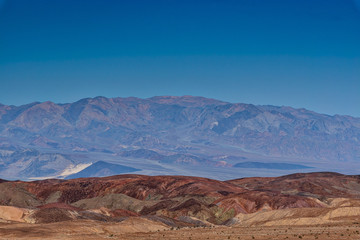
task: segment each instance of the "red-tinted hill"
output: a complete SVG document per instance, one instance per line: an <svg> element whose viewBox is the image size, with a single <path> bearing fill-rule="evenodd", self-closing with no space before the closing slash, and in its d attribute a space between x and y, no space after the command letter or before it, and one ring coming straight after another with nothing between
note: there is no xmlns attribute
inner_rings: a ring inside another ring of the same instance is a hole
<svg viewBox="0 0 360 240"><path fill-rule="evenodd" d="M32 217L40 218L39 222L68 220L76 218L82 218L103 221L117 221L130 216L155 216L176 221L180 219L187 219L196 222L201 221L217 224L223 223L240 213L246 214L272 210L295 208L321 208L328 207L333 198L343 198L356 199L360 198L360 177L343 175L335 173L309 173L305 174L294 174L280 177L266 178L248 178L225 181L220 181L199 177L177 176L120 175L101 178L84 178L68 180L48 180L29 182L14 181L0 183L1 194L0 199L2 205L29 208L38 207Z"/></svg>

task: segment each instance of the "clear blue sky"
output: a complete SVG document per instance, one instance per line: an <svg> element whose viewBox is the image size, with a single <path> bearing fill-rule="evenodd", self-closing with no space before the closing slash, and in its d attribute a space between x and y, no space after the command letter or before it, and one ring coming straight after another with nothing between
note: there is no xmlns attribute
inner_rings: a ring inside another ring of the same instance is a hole
<svg viewBox="0 0 360 240"><path fill-rule="evenodd" d="M360 0L209 0L203 1L189 0L136 0L126 1L118 0L0 0L0 103L18 105L35 101L71 102L86 97L102 96L111 97L149 97L157 95L195 95L215 98L226 101L303 107L323 113L352 115L360 117Z"/></svg>

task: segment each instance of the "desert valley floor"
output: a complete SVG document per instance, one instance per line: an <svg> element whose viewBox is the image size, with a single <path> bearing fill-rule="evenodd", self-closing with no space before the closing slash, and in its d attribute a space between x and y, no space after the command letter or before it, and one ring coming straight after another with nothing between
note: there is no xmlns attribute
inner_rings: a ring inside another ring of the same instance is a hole
<svg viewBox="0 0 360 240"><path fill-rule="evenodd" d="M0 239L190 239L360 239L360 176L324 172L322 173L301 173L279 177L249 178L221 181L204 178L181 176L164 176L122 175L100 178L84 178L68 180L53 179L29 182L0 180Z"/></svg>
<svg viewBox="0 0 360 240"><path fill-rule="evenodd" d="M0 233L1 239L66 239L122 239L126 240L145 239L153 240L164 239L172 239L176 240L185 239L203 240L208 239L220 240L225 239L245 239L243 240L258 239L262 240L269 239L330 239L360 239L360 226L357 222L345 224L294 226L290 225L274 226L269 227L265 226L247 227L209 227L185 228L177 230L170 229L160 225L150 225L139 219L125 224L101 223L90 221L81 221L31 225L19 223L5 224L0 224Z"/></svg>

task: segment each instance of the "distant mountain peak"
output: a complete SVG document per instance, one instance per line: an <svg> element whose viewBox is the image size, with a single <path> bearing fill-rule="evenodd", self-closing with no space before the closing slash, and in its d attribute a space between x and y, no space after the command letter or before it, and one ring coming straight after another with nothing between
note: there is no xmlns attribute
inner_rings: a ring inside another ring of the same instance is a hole
<svg viewBox="0 0 360 240"><path fill-rule="evenodd" d="M342 164L345 162L360 163L360 119L347 116L331 116L296 108L224 102L214 99L185 95L187 96L160 96L144 99L132 97L124 98L108 98L100 96L93 98L85 98L73 103L57 104L49 101L18 106L0 106L0 141L20 149L25 148L36 150L40 154L28 156L21 151L0 148L0 177L31 177L35 173L41 177L46 173L59 174L71 165L88 164L95 160L108 160L113 163L120 162L128 167L139 168L137 164L151 166L154 173L163 173L167 171L175 174L184 171L188 171L187 167L196 165L201 167L190 169L195 174L206 174L202 167L214 168L218 172L221 165L215 157L220 155L237 156L226 161L226 166L236 166L245 157L246 161L254 162L298 164L311 167L316 166L325 168L313 170L334 170L329 167L341 166L345 173L352 173L356 167ZM279 166L271 167L276 170L285 170ZM59 153L57 158L49 153ZM228 171L237 174L235 168Z"/></svg>
<svg viewBox="0 0 360 240"><path fill-rule="evenodd" d="M149 98L148 99L154 102L156 102L162 104L177 104L183 106L197 106L216 105L220 105L227 104L227 102L224 102L219 100L197 96L185 95L183 96L157 96Z"/></svg>

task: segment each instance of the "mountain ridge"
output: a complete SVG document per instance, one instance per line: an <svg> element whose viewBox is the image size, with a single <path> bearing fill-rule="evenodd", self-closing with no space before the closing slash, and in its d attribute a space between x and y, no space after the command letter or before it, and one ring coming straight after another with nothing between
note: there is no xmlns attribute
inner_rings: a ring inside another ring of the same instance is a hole
<svg viewBox="0 0 360 240"><path fill-rule="evenodd" d="M314 110L308 109L304 107L293 107L289 105L283 105L261 104L246 103L234 102L229 102L220 100L213 98L209 98L200 96L186 95L176 96L166 95L162 95L144 98L136 97L132 96L128 97L107 97L99 95L100 96L82 98L73 102L57 102L49 100L45 101L36 101L28 103L16 105L10 104L5 104L0 102L0 107L14 107L18 108L31 105L35 105L45 103L49 104L53 104L62 106L66 105L70 105L74 103L87 100L106 99L111 99L134 100L154 100L155 103L158 100L167 99L171 99L175 100L188 98L209 100L214 102L218 102L219 105L224 104L239 104L250 105L258 107L271 108L283 108L291 110L305 111L310 113L317 114L330 117L348 117L356 119L360 119L360 117L354 116L347 114L337 114L321 113Z"/></svg>
<svg viewBox="0 0 360 240"><path fill-rule="evenodd" d="M224 102L220 100L189 96L158 96L144 99L132 97L124 98L108 98L99 96L94 98L85 98L73 103L57 104L49 101L32 103L19 106L0 105L0 165L5 166L0 172L0 177L15 178L26 172L25 177L31 177L31 171L25 171L35 160L42 163L43 173L51 173L58 174L61 169L55 169L45 157L49 153L55 153L66 156L61 164L79 164L93 162L99 160L137 168L136 164L147 165L140 168L147 173L151 170L154 174L183 172L197 170L188 168L184 165L212 166L214 171L227 172L234 178L237 171L227 169L245 159L250 162L297 164L313 167L317 170L334 170L339 166L342 172L349 173L355 170L343 163L349 162L356 164L360 164L360 118L337 115L332 116L303 109L282 106L260 105ZM21 155L21 149L35 150L41 153L38 158ZM142 149L151 151L139 158L134 151ZM6 146L13 146L19 150L9 150ZM165 158L169 161L160 161ZM279 175L287 172L278 172Z"/></svg>

